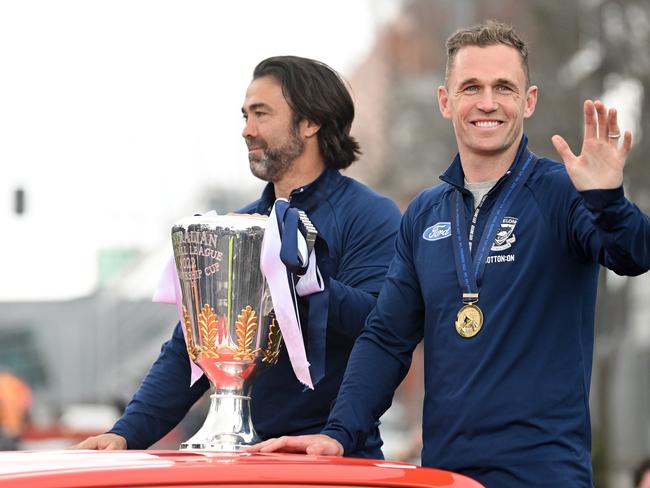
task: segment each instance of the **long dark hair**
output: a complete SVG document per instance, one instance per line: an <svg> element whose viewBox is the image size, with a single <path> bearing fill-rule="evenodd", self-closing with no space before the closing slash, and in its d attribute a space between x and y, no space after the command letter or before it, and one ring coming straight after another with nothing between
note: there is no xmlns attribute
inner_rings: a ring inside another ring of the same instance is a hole
<svg viewBox="0 0 650 488"><path fill-rule="evenodd" d="M337 169L344 169L357 160L361 152L358 142L349 134L354 116L354 106L351 96L339 74L324 63L311 59L294 56L278 56L265 59L256 66L253 75L253 79L271 75L280 82L284 97L292 110L294 128L304 118L320 125L317 135L320 151L326 164Z"/></svg>

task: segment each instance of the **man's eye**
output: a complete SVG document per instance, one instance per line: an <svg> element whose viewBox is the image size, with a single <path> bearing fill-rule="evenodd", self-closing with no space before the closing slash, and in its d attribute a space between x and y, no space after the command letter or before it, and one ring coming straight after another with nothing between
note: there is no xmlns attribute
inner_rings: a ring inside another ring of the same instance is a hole
<svg viewBox="0 0 650 488"><path fill-rule="evenodd" d="M265 113L267 112L259 111L255 111L255 115L258 117L260 117L267 114Z"/></svg>
<svg viewBox="0 0 650 488"><path fill-rule="evenodd" d="M507 93L512 91L512 89L510 86L506 85L499 85L496 87L498 92Z"/></svg>
<svg viewBox="0 0 650 488"><path fill-rule="evenodd" d="M479 91L479 87L475 85L469 85L471 86L466 86L463 91L467 93L475 93Z"/></svg>

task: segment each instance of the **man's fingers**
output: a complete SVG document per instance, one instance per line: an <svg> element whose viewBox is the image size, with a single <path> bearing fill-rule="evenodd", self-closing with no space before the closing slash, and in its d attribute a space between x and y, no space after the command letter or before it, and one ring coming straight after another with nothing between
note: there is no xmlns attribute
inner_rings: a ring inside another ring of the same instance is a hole
<svg viewBox="0 0 650 488"><path fill-rule="evenodd" d="M73 445L67 447L64 449L71 450L93 449L94 449L90 443L89 444L89 439L87 439L83 441Z"/></svg>
<svg viewBox="0 0 650 488"><path fill-rule="evenodd" d="M248 452L260 452L265 453L281 451L282 452L305 453L306 443L299 437L294 437L284 436L279 438L266 440L247 449Z"/></svg>
<svg viewBox="0 0 650 488"><path fill-rule="evenodd" d="M565 164L571 164L576 158L565 139L558 135L554 135L552 138L552 142L556 150Z"/></svg>
<svg viewBox="0 0 650 488"><path fill-rule="evenodd" d="M87 438L79 443L66 448L68 449L83 450L94 450L101 449L99 440L101 439L97 436Z"/></svg>
<svg viewBox="0 0 650 488"><path fill-rule="evenodd" d="M632 145L632 134L630 130L626 130L623 137L623 144L620 150L620 157L624 160L626 160Z"/></svg>
<svg viewBox="0 0 650 488"><path fill-rule="evenodd" d="M583 108L584 112L584 139L597 138L597 131L595 113L594 102L590 100L585 100Z"/></svg>
<svg viewBox="0 0 650 488"><path fill-rule="evenodd" d="M102 434L104 435L90 437L81 442L66 448L68 449L83 450L81 449L96 450L123 450L127 448L126 441L124 438L115 434Z"/></svg>
<svg viewBox="0 0 650 488"><path fill-rule="evenodd" d="M259 447L258 452L274 452L284 450L286 449L287 444L289 437L282 437L275 439L270 439L258 445Z"/></svg>
<svg viewBox="0 0 650 488"><path fill-rule="evenodd" d="M607 116L607 112L605 107L603 103L599 100L593 103L596 111L597 121L598 124L597 127L598 138L601 140L606 141L608 137Z"/></svg>
<svg viewBox="0 0 650 488"><path fill-rule="evenodd" d="M619 129L617 118L617 112L615 108L610 108L607 114L607 136L608 140L614 147L618 147L619 140L621 136L620 127Z"/></svg>
<svg viewBox="0 0 650 488"><path fill-rule="evenodd" d="M621 138L623 143L619 150L618 155L621 160L625 161L632 145L632 134L630 130L626 130L623 135L617 121L617 110L614 108L610 108L607 114L607 128L608 130L607 135L611 146L618 149Z"/></svg>
<svg viewBox="0 0 650 488"><path fill-rule="evenodd" d="M257 452L263 447L271 442L275 440L276 439L269 439L267 440L242 449L246 452L252 453Z"/></svg>
<svg viewBox="0 0 650 488"><path fill-rule="evenodd" d="M311 441L302 437L282 437L272 444L261 449L260 452L273 452L278 451L292 453L306 453L307 447L314 441Z"/></svg>
<svg viewBox="0 0 650 488"><path fill-rule="evenodd" d="M246 449L246 452L257 452L264 453L277 452L298 453L320 455L343 455L343 448L339 442L325 435L316 434L314 435L292 436L285 436L275 439L270 439L257 444Z"/></svg>

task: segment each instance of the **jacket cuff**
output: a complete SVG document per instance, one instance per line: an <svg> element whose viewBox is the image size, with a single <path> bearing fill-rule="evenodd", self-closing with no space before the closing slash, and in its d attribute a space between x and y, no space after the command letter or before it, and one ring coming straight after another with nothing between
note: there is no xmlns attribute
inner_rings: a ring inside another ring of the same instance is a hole
<svg viewBox="0 0 650 488"><path fill-rule="evenodd" d="M606 189L588 190L579 192L584 201L587 208L592 211L599 211L606 210L607 207L614 206L624 198L624 192L623 185L614 189Z"/></svg>

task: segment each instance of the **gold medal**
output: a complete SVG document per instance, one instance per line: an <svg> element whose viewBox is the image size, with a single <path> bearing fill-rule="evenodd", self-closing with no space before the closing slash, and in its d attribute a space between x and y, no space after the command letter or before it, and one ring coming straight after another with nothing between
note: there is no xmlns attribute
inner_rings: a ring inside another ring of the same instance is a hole
<svg viewBox="0 0 650 488"><path fill-rule="evenodd" d="M470 338L478 334L482 327L483 323L483 314L480 308L474 304L470 303L465 305L459 310L455 324L456 331L461 337Z"/></svg>

